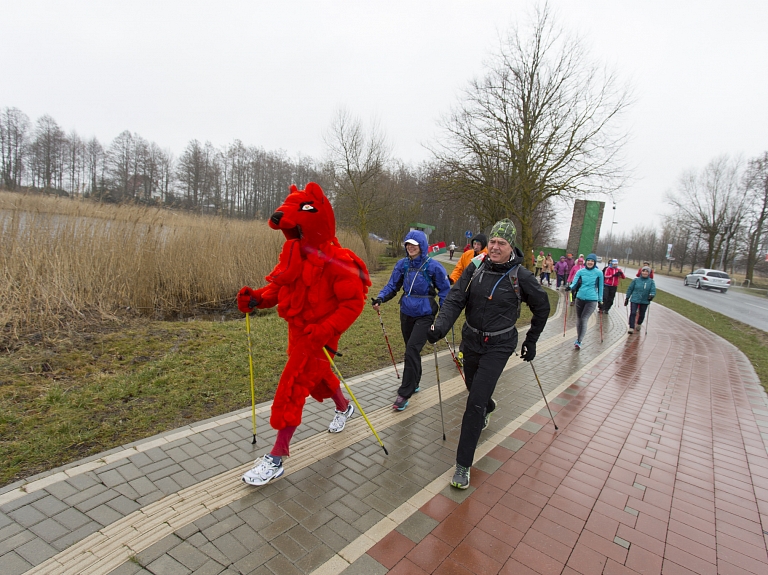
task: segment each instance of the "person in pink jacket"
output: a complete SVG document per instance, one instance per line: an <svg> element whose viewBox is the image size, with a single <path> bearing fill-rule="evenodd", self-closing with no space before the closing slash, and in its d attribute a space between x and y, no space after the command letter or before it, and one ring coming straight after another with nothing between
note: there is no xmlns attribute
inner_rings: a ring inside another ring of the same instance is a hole
<svg viewBox="0 0 768 575"><path fill-rule="evenodd" d="M556 288L559 289L566 283L568 272L568 263L565 256L561 256L558 262L554 264L554 268L556 275L557 279Z"/></svg>
<svg viewBox="0 0 768 575"><path fill-rule="evenodd" d="M615 296L619 285L620 280L626 277L622 270L618 266L618 259L612 259L609 265L604 271L604 293L603 304L599 308L599 313L609 313L614 301Z"/></svg>
<svg viewBox="0 0 768 575"><path fill-rule="evenodd" d="M585 267L585 261L583 255L580 255L571 269L568 277L567 284L571 284L577 272ZM570 293L571 297L570 305L573 306L575 301L578 290L578 286L576 289L572 289Z"/></svg>

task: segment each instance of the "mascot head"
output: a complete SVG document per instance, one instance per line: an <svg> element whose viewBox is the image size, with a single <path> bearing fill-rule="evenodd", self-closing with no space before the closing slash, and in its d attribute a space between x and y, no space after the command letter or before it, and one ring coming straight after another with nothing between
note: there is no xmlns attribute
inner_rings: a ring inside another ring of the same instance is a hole
<svg viewBox="0 0 768 575"><path fill-rule="evenodd" d="M335 217L330 202L319 185L313 182L309 182L304 190L299 190L295 185L291 185L289 194L283 203L272 215L269 220L269 225L272 229L281 230L288 240L295 239L300 240L302 245L318 247L324 243L335 238Z"/></svg>

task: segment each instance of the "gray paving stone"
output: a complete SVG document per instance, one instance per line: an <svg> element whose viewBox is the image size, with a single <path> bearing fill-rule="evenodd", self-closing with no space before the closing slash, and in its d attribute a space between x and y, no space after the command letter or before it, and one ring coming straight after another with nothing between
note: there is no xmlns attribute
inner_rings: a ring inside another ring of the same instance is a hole
<svg viewBox="0 0 768 575"><path fill-rule="evenodd" d="M23 507L10 512L8 515L16 522L24 527L30 527L48 518L45 515L30 505L30 506Z"/></svg>
<svg viewBox="0 0 768 575"><path fill-rule="evenodd" d="M100 505L86 512L86 515L103 526L109 525L117 521L124 516L107 505Z"/></svg>
<svg viewBox="0 0 768 575"><path fill-rule="evenodd" d="M196 459L190 459L192 458L186 460L179 463L183 469L185 471L193 475L196 475L206 470Z"/></svg>
<svg viewBox="0 0 768 575"><path fill-rule="evenodd" d="M266 543L266 541L256 531L246 524L244 524L234 530L230 533L248 549L253 549Z"/></svg>
<svg viewBox="0 0 768 575"><path fill-rule="evenodd" d="M157 489L151 481L145 477L142 476L133 480L129 481L129 485L141 496L147 495L157 490Z"/></svg>
<svg viewBox="0 0 768 575"><path fill-rule="evenodd" d="M493 473L499 469L503 463L497 460L487 456L486 456L475 462L474 467L483 471L489 474Z"/></svg>
<svg viewBox="0 0 768 575"><path fill-rule="evenodd" d="M181 543L181 540L174 534L170 534L136 555L136 558L141 565L149 566L154 561L167 553Z"/></svg>
<svg viewBox="0 0 768 575"><path fill-rule="evenodd" d="M25 530L24 528L15 522L11 522L10 524L6 525L0 529L0 542L1 542Z"/></svg>
<svg viewBox="0 0 768 575"><path fill-rule="evenodd" d="M203 566L208 561L207 557L191 544L185 541L181 543L168 552L169 555L189 569L193 571Z"/></svg>
<svg viewBox="0 0 768 575"><path fill-rule="evenodd" d="M512 437L508 437L500 442L499 445L514 452L518 451L521 447L525 445L525 442Z"/></svg>
<svg viewBox="0 0 768 575"><path fill-rule="evenodd" d="M70 507L56 497L48 495L32 503L32 506L47 516L51 517Z"/></svg>
<svg viewBox="0 0 768 575"><path fill-rule="evenodd" d="M20 546L15 549L16 553L32 565L37 565L57 554L57 550L43 540L35 538Z"/></svg>
<svg viewBox="0 0 768 575"><path fill-rule="evenodd" d="M115 491L110 489L101 492L93 496L74 505L79 510L86 513L90 510L95 508L116 498L121 496Z"/></svg>
<svg viewBox="0 0 768 575"><path fill-rule="evenodd" d="M147 569L156 575L188 575L192 571L168 555L163 555L147 565Z"/></svg>
<svg viewBox="0 0 768 575"><path fill-rule="evenodd" d="M462 503L467 497L473 493L476 488L471 485L466 489L463 490L454 488L449 485L445 485L447 486L439 493L458 503Z"/></svg>
<svg viewBox="0 0 768 575"><path fill-rule="evenodd" d="M302 526L311 532L324 525L336 516L326 509L322 508L305 519L301 523Z"/></svg>
<svg viewBox="0 0 768 575"><path fill-rule="evenodd" d="M10 512L32 504L34 502L46 496L47 494L45 490L40 490L35 492L27 494L0 507L0 512L10 515Z"/></svg>
<svg viewBox="0 0 768 575"><path fill-rule="evenodd" d="M30 530L31 531L46 542L51 543L71 531L54 520L49 518L31 527Z"/></svg>
<svg viewBox="0 0 768 575"><path fill-rule="evenodd" d="M138 470L152 463L152 459L148 457L145 452L139 452L139 453L132 455L128 458L130 464L134 465Z"/></svg>
<svg viewBox="0 0 768 575"><path fill-rule="evenodd" d="M53 542L53 546L58 550L61 551L74 544L84 539L88 536L98 531L102 526L98 523L89 519L88 523L74 530Z"/></svg>
<svg viewBox="0 0 768 575"><path fill-rule="evenodd" d="M328 522L327 526L349 542L350 542L357 538L362 533L340 518L337 517Z"/></svg>
<svg viewBox="0 0 768 575"><path fill-rule="evenodd" d="M202 534L210 541L217 539L223 535L232 531L245 523L238 515L231 515L231 516L218 520L208 528L201 529Z"/></svg>
<svg viewBox="0 0 768 575"><path fill-rule="evenodd" d="M182 470L181 466L169 460L173 464L160 469L146 474L147 479L151 481L157 483L161 479L168 477Z"/></svg>
<svg viewBox="0 0 768 575"><path fill-rule="evenodd" d="M143 507L158 500L163 498L165 495L162 491L158 490L154 491L135 500L142 507Z"/></svg>
<svg viewBox="0 0 768 575"><path fill-rule="evenodd" d="M193 575L219 575L227 569L224 566L212 560L208 560L207 562L193 572Z"/></svg>
<svg viewBox="0 0 768 575"><path fill-rule="evenodd" d="M395 529L416 543L418 543L440 523L420 511L416 511Z"/></svg>
<svg viewBox="0 0 768 575"><path fill-rule="evenodd" d="M133 501L137 500L140 496L138 492L132 487L127 483L123 483L114 487L113 489L120 494Z"/></svg>
<svg viewBox="0 0 768 575"><path fill-rule="evenodd" d="M140 469L144 469L144 467L148 466L168 458L164 450L159 447L155 447L142 452L150 461L150 463L146 465L137 465Z"/></svg>
<svg viewBox="0 0 768 575"><path fill-rule="evenodd" d="M14 550L24 544L36 538L35 536L30 530L24 530L6 539L0 543L0 557Z"/></svg>
<svg viewBox="0 0 768 575"><path fill-rule="evenodd" d="M213 560L220 564L225 566L231 563L230 559L225 555L217 548L210 542L207 542L203 545L199 547L200 551Z"/></svg>
<svg viewBox="0 0 768 575"><path fill-rule="evenodd" d="M308 552L302 546L287 534L283 534L273 539L270 543L280 554L292 563L304 556Z"/></svg>
<svg viewBox="0 0 768 575"><path fill-rule="evenodd" d="M250 551L230 533L227 533L212 541L211 542L218 550L228 558L230 562L235 562L246 556Z"/></svg>
<svg viewBox="0 0 768 575"><path fill-rule="evenodd" d="M281 555L277 555L267 562L266 566L276 574L285 575L301 575L301 573L291 562Z"/></svg>
<svg viewBox="0 0 768 575"><path fill-rule="evenodd" d="M388 571L388 569L379 563L369 555L363 553L363 555L347 567L342 573L344 575L385 575Z"/></svg>
<svg viewBox="0 0 768 575"><path fill-rule="evenodd" d="M127 481L117 470L113 469L101 473L97 473L99 478L107 487L112 488Z"/></svg>
<svg viewBox="0 0 768 575"><path fill-rule="evenodd" d="M295 563L295 566L304 573L311 573L333 557L335 553L327 546L320 544L309 552Z"/></svg>
<svg viewBox="0 0 768 575"><path fill-rule="evenodd" d="M68 506L75 506L83 502L96 497L108 491L107 487L100 483L96 483L87 487L68 497L63 500ZM102 501L96 505L103 503Z"/></svg>
<svg viewBox="0 0 768 575"><path fill-rule="evenodd" d="M310 551L319 545L321 545L321 541L307 530L303 525L297 525L286 532L286 534L303 547L306 551Z"/></svg>
<svg viewBox="0 0 768 575"><path fill-rule="evenodd" d="M89 488L101 484L99 482L93 473L83 473L70 477L65 482L69 484L79 493Z"/></svg>
<svg viewBox="0 0 768 575"><path fill-rule="evenodd" d="M163 477L159 479L154 480L155 486L166 495L170 495L176 493L182 489L179 484L169 477Z"/></svg>
<svg viewBox="0 0 768 575"><path fill-rule="evenodd" d="M27 571L34 566L14 552L11 552L4 555L0 559L2 561L3 575L19 575Z"/></svg>
<svg viewBox="0 0 768 575"><path fill-rule="evenodd" d="M184 444L180 446L180 450L181 448L190 458L195 458L205 453L200 447L190 441L190 442Z"/></svg>
<svg viewBox="0 0 768 575"><path fill-rule="evenodd" d="M138 563L129 560L124 563L109 573L109 575L135 575L143 571L147 572Z"/></svg>

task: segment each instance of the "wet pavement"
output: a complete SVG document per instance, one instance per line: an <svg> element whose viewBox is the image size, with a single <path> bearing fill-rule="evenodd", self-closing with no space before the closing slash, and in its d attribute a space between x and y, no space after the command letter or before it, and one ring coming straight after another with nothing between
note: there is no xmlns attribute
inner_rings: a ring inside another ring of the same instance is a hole
<svg viewBox="0 0 768 575"><path fill-rule="evenodd" d="M327 433L334 406L309 401L282 478L264 487L250 487L239 481L243 472L271 447L275 432L267 427L269 404L258 405L258 445L251 446L250 408L122 447L0 490L0 572L10 575L25 573L203 574L470 573L755 573L768 573L768 401L747 359L732 346L661 306L652 305L649 333L627 336L623 306L603 319L603 344L596 315L581 351L573 351L575 317L569 317L564 338L562 310L546 325L534 363L560 431L555 431L531 368L513 355L494 393L499 405L481 439L467 491L449 487L466 391L446 349L439 353L440 395L431 357L425 357L422 390L400 414L390 409L398 384L392 367L347 381L388 449L387 457L360 416L353 417L342 434ZM447 440L442 440L440 396Z"/></svg>

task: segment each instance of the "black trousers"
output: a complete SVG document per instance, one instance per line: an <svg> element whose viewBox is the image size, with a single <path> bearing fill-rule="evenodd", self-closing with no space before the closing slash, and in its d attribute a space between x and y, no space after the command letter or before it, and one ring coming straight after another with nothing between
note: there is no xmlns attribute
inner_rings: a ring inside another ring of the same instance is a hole
<svg viewBox="0 0 768 575"><path fill-rule="evenodd" d="M407 399L411 396L419 385L422 374L421 352L427 340L427 333L434 320L434 315L411 317L400 313L401 330L406 347L404 359L404 366L402 380L397 394Z"/></svg>
<svg viewBox="0 0 768 575"><path fill-rule="evenodd" d="M514 350L505 346L498 350L490 350L482 354L475 352L468 348L464 350L464 372L469 393L463 418L457 453L457 464L466 467L471 467L484 422L485 416L493 410L491 399L500 376Z"/></svg>
<svg viewBox="0 0 768 575"><path fill-rule="evenodd" d="M603 304L601 309L607 313L613 305L615 298L617 292L618 286L614 286L604 285Z"/></svg>

